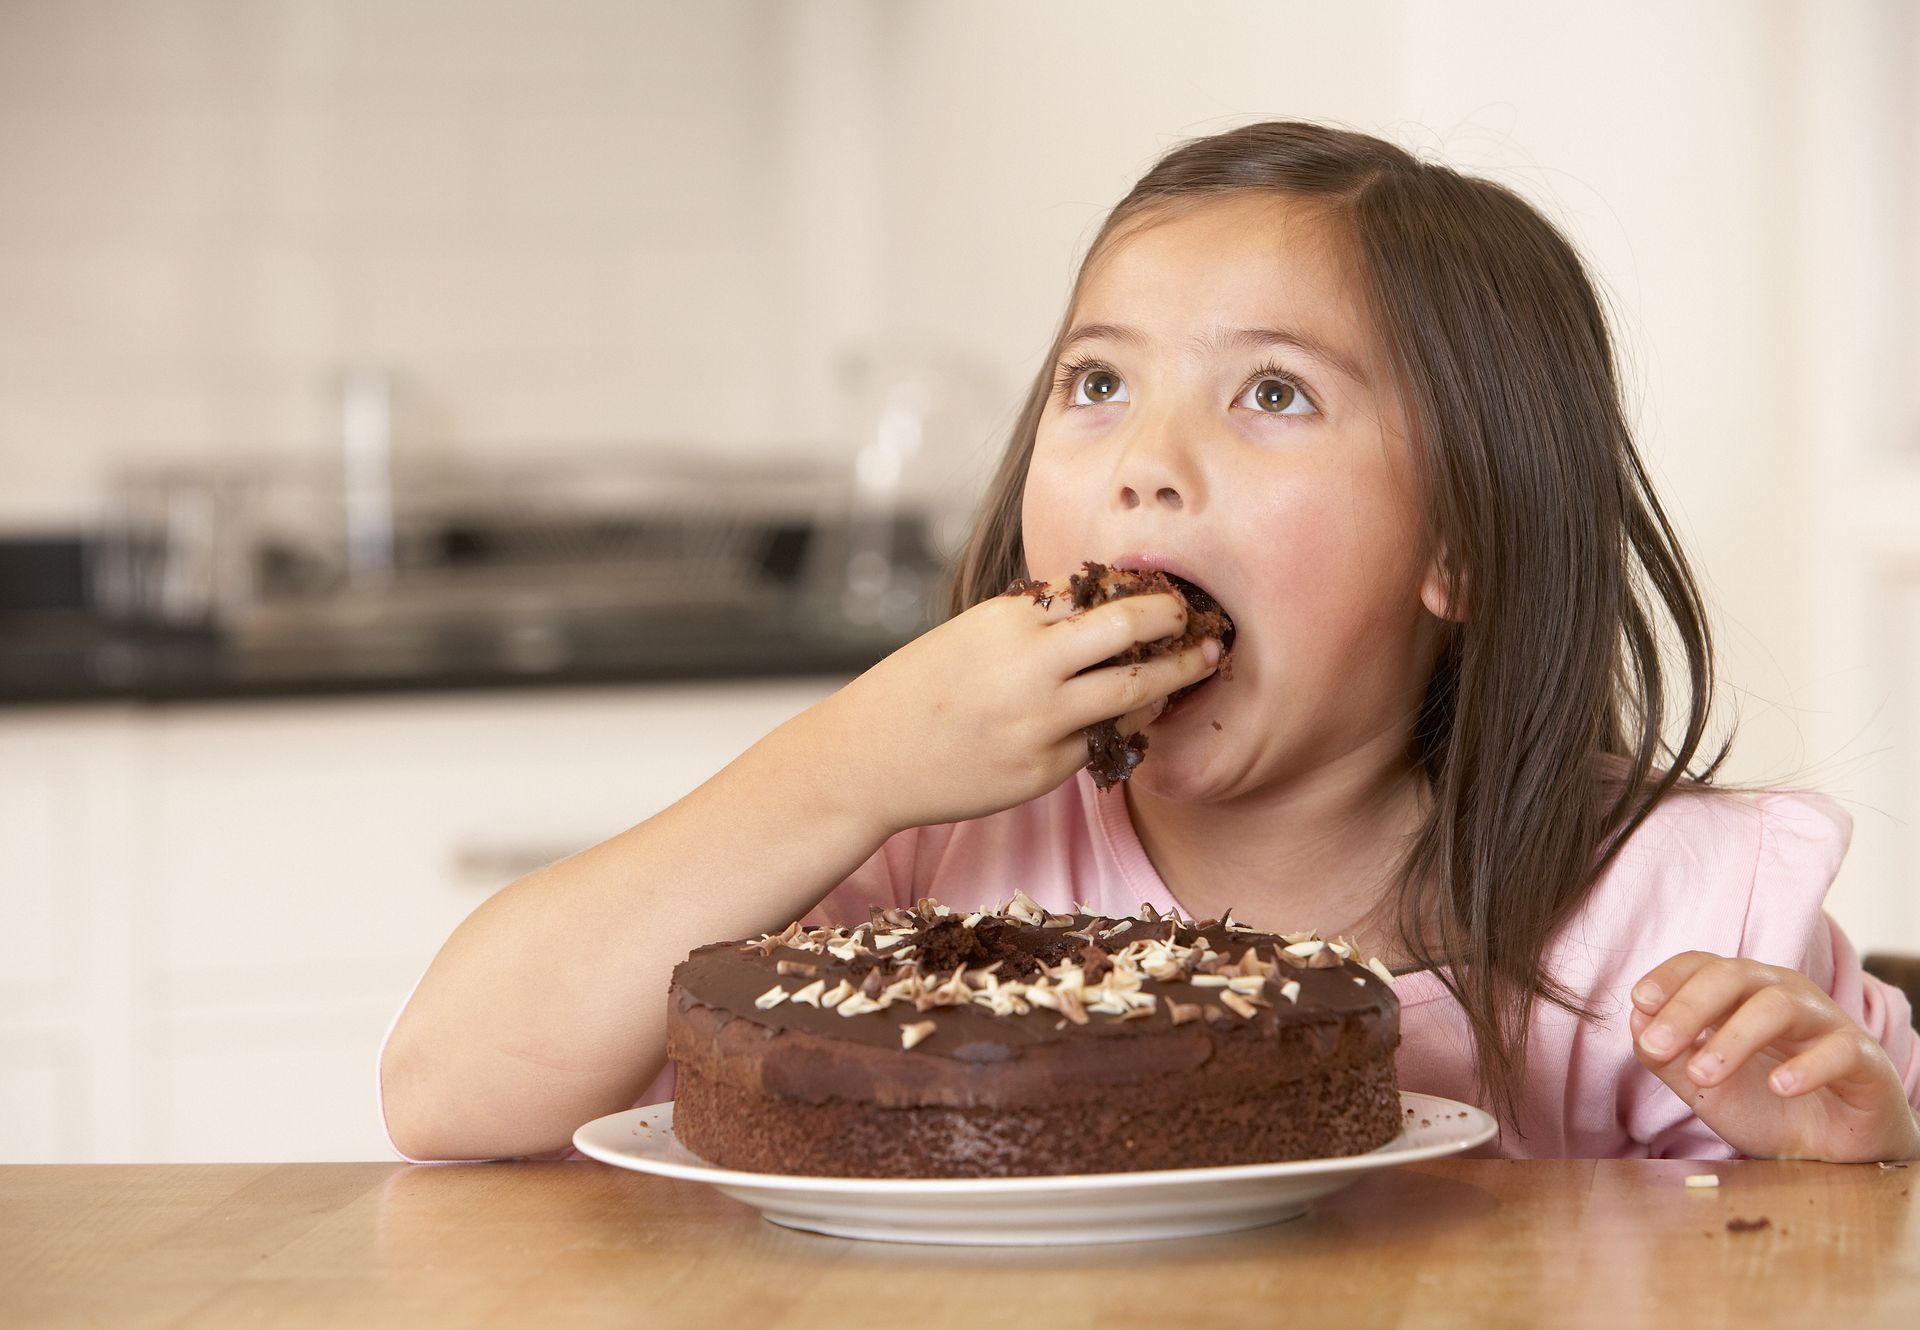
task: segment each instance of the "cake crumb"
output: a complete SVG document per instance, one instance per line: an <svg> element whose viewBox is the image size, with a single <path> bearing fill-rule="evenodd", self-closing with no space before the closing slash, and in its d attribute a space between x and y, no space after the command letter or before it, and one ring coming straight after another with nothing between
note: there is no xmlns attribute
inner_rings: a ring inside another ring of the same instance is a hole
<svg viewBox="0 0 1920 1330"><path fill-rule="evenodd" d="M1764 1215L1753 1219L1731 1218L1726 1221L1725 1227L1727 1231L1737 1233L1760 1231L1771 1227L1770 1219Z"/></svg>
<svg viewBox="0 0 1920 1330"><path fill-rule="evenodd" d="M1717 1188L1720 1184L1719 1175L1712 1173L1687 1175L1684 1184L1687 1189L1704 1189Z"/></svg>

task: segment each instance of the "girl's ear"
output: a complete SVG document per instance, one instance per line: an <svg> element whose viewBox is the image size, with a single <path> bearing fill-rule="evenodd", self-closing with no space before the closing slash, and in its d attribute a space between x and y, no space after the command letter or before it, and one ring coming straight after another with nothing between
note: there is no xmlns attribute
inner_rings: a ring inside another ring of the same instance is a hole
<svg viewBox="0 0 1920 1330"><path fill-rule="evenodd" d="M1465 622L1467 617L1467 589L1464 576L1460 577L1457 596L1449 594L1449 555L1443 546L1430 564L1421 584L1420 595L1423 606L1435 617L1449 622Z"/></svg>

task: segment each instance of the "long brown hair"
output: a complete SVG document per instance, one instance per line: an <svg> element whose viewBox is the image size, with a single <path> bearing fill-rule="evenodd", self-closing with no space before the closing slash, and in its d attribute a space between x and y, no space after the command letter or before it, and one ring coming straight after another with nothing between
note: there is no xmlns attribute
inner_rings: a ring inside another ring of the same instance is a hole
<svg viewBox="0 0 1920 1330"><path fill-rule="evenodd" d="M1623 411L1611 337L1593 282L1570 243L1511 189L1428 162L1368 135L1305 122L1253 124L1180 145L1161 158L1107 217L1075 279L1134 226L1180 206L1253 190L1309 201L1346 227L1355 245L1376 332L1390 356L1419 466L1431 549L1442 551L1451 594L1465 618L1448 628L1409 742L1433 795L1387 900L1406 952L1438 974L1471 1020L1479 1085L1512 1122L1534 1001L1540 998L1586 1017L1594 1013L1542 966L1544 948L1656 802L1678 784L1710 783L1732 740L1700 765L1715 664L1703 600L1634 445ZM1019 519L1026 476L1066 319L1032 385L949 586L950 615L997 593L1026 569ZM1685 666L1677 696L1660 656L1662 619Z"/></svg>

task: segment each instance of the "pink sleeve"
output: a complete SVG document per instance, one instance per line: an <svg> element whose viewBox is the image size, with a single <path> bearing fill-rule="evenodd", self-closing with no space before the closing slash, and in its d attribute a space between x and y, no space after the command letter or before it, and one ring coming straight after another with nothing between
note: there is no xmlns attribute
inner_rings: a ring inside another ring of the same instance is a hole
<svg viewBox="0 0 1920 1330"><path fill-rule="evenodd" d="M1805 973L1886 1049L1900 1073L1910 1102L1920 1102L1920 1051L1907 1002L1898 991L1865 973L1849 940L1822 907L1851 840L1851 818L1834 800L1805 791L1776 791L1757 796L1757 841L1749 889L1706 904L1710 917L1694 921L1707 927L1670 950L1696 949L1744 957ZM1728 1158L1735 1153L1662 1084L1648 1074L1651 1086L1634 1110L1631 1130L1653 1157Z"/></svg>
<svg viewBox="0 0 1920 1330"><path fill-rule="evenodd" d="M1886 1050L1900 1076L1909 1104L1920 1110L1920 1035L1915 1032L1912 1009L1903 991L1872 976L1862 968L1855 948L1836 922L1823 911L1816 925L1802 970L1833 997L1839 1006Z"/></svg>
<svg viewBox="0 0 1920 1330"><path fill-rule="evenodd" d="M1910 1102L1920 1102L1920 1055L1909 1005L1901 992L1866 973L1851 942L1822 906L1851 836L1851 817L1830 799L1798 792L1790 796L1773 795L1763 800L1761 860L1739 954L1803 972L1832 996L1838 1006L1882 1045L1898 1069Z"/></svg>

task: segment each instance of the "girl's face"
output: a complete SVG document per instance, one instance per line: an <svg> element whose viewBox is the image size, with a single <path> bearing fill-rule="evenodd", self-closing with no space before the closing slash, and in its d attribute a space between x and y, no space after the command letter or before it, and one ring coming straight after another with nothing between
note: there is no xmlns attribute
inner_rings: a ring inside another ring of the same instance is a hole
<svg viewBox="0 0 1920 1330"><path fill-rule="evenodd" d="M1309 208L1284 196L1246 194L1192 205L1130 234L1085 273L1027 477L1021 521L1030 576L1061 579L1087 558L1123 567L1160 568L1198 583L1215 597L1236 623L1230 678L1214 677L1151 724L1151 756L1131 779L1142 793L1186 800L1223 800L1371 754L1399 763L1435 655L1443 592L1424 541L1414 465L1384 358L1367 325L1359 279L1335 231Z"/></svg>

